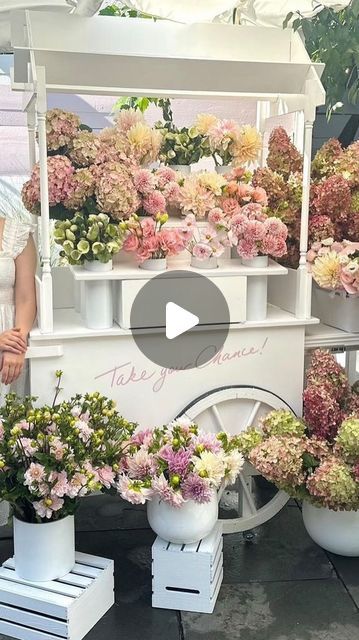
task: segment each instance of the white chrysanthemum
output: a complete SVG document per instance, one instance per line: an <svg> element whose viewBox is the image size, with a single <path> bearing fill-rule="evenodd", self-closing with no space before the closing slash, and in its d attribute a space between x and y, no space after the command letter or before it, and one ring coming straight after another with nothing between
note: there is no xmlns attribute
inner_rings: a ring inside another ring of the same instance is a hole
<svg viewBox="0 0 359 640"><path fill-rule="evenodd" d="M244 464L244 459L242 455L239 451L234 450L227 454L225 458L226 476L226 480L227 484L233 484L235 481L238 475L242 469Z"/></svg>
<svg viewBox="0 0 359 640"><path fill-rule="evenodd" d="M204 474L214 486L219 487L225 474L226 469L223 456L220 454L215 454L209 451L203 451L199 457L194 458L194 466L195 470L199 475Z"/></svg>

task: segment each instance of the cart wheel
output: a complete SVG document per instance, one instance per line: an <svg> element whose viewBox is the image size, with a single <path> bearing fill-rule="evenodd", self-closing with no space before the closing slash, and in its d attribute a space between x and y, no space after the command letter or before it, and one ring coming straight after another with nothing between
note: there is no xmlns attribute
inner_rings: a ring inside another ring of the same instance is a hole
<svg viewBox="0 0 359 640"><path fill-rule="evenodd" d="M177 417L186 416L195 422L204 430L214 432L225 431L233 435L238 434L249 426L257 424L260 418L273 409L287 408L292 410L286 402L278 396L258 387L236 385L218 388L202 395L185 407ZM290 498L284 491L277 491L274 486L266 481L250 464L246 463L235 485L225 488L222 494L220 504L220 516L224 533L246 532L264 523L277 514Z"/></svg>

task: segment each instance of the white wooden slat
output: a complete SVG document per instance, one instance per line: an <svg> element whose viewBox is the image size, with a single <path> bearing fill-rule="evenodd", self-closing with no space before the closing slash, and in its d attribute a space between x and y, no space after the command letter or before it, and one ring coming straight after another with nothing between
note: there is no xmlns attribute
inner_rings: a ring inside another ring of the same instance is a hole
<svg viewBox="0 0 359 640"><path fill-rule="evenodd" d="M222 534L222 527L220 523L217 523L212 532L205 538L201 542L199 549L200 553L211 553L216 552L218 546L218 542L221 538Z"/></svg>
<svg viewBox="0 0 359 640"><path fill-rule="evenodd" d="M69 619L69 636L70 640L81 640L90 630L105 614L114 605L114 578L113 574L114 568L113 560L109 560L109 565L86 591L83 596L74 602Z"/></svg>
<svg viewBox="0 0 359 640"><path fill-rule="evenodd" d="M248 418L245 425L243 426L246 428L250 426L253 426L254 422L255 419L258 413L258 412L262 402L259 401L255 402L252 408Z"/></svg>
<svg viewBox="0 0 359 640"><path fill-rule="evenodd" d="M5 621L0 620L0 632L19 640L58 640L58 636L54 635L50 633L44 632L29 628L21 626Z"/></svg>
<svg viewBox="0 0 359 640"><path fill-rule="evenodd" d="M223 539L222 539L219 546L217 551L213 559L213 563L211 565L210 573L211 581L213 581L215 575L219 564L223 564Z"/></svg>
<svg viewBox="0 0 359 640"><path fill-rule="evenodd" d="M89 577L83 576L76 574L70 573L65 576L55 581L80 587L85 588L92 584L94 577ZM5 561L2 566L9 569L15 570L15 563L14 556Z"/></svg>
<svg viewBox="0 0 359 640"><path fill-rule="evenodd" d="M0 620L12 622L35 629L49 632L65 638L67 637L68 630L68 626L66 622L36 614L32 612L1 604L0 605Z"/></svg>
<svg viewBox="0 0 359 640"><path fill-rule="evenodd" d="M239 478L239 487L242 491L242 496L240 496L242 499L242 505L243 515L249 511L249 514L254 514L257 512L257 508L254 502L252 495L248 486L245 478L241 472Z"/></svg>
<svg viewBox="0 0 359 640"><path fill-rule="evenodd" d="M74 567L71 573L91 578L96 578L100 576L103 569L100 569L95 567L91 567L84 564L75 563Z"/></svg>
<svg viewBox="0 0 359 640"><path fill-rule="evenodd" d="M111 564L112 560L106 558L94 556L77 551L75 556L76 562L80 564L84 564L90 567L93 567L101 569L106 569Z"/></svg>
<svg viewBox="0 0 359 640"><path fill-rule="evenodd" d="M32 611L43 613L47 615L58 617L62 619L66 619L68 610L75 600L69 597L40 590L29 586L11 582L0 579L0 602L28 609Z"/></svg>
<svg viewBox="0 0 359 640"><path fill-rule="evenodd" d="M2 567L0 570L0 579L8 580L12 582L26 585L48 592L56 593L70 597L76 598L82 595L85 589L55 581L34 583L18 576L14 570Z"/></svg>

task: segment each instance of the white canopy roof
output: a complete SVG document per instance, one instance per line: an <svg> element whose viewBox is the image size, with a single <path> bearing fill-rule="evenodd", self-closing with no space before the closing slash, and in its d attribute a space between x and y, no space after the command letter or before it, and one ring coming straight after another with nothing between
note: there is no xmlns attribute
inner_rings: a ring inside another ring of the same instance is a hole
<svg viewBox="0 0 359 640"><path fill-rule="evenodd" d="M164 21L113 19L102 17L83 18L60 13L54 18L54 13L18 11L12 14L12 43L15 55L14 74L14 88L24 89L23 83L30 83L36 91L37 67L45 67L47 91L63 92L102 93L112 95L168 95L174 97L225 96L237 98L242 95L260 97L306 95L314 106L324 103L324 93L316 68L311 62L299 35L288 30L221 24L195 24L187 25Z"/></svg>

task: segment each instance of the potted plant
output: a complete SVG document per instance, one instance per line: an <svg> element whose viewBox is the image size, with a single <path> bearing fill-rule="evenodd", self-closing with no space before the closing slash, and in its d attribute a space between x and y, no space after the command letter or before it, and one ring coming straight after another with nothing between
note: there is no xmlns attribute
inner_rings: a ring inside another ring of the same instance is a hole
<svg viewBox="0 0 359 640"><path fill-rule="evenodd" d="M314 541L329 551L342 555L359 556L359 485L358 480L359 444L359 396L354 389L350 389L345 372L328 352L318 350L314 353L307 377L307 385L304 395L304 420L298 419L289 411L282 410L270 412L257 428L251 428L239 438L239 448L258 471L268 480L293 497L303 501L303 522Z"/></svg>
<svg viewBox="0 0 359 640"><path fill-rule="evenodd" d="M209 215L209 223L204 227L199 229L194 214L187 215L180 230L182 234L186 239L186 250L191 254L191 266L198 269L210 269L218 267L218 258L223 255L225 248L230 246L230 242L226 228L222 210L213 209Z"/></svg>
<svg viewBox="0 0 359 640"><path fill-rule="evenodd" d="M332 237L325 240L314 242L307 254L307 262L314 281L317 285L313 291L313 299L314 305L313 313L318 314L322 321L332 326L351 332L359 332L359 242L335 242Z"/></svg>
<svg viewBox="0 0 359 640"><path fill-rule="evenodd" d="M178 128L171 122L164 123L160 122L155 125L162 135L162 142L159 157L160 161L183 174L189 174L191 171L191 165L197 163L203 157L210 154L206 140L200 133L196 127L186 127Z"/></svg>
<svg viewBox="0 0 359 640"><path fill-rule="evenodd" d="M135 504L147 504L149 522L154 531L165 540L179 544L187 544L196 542L208 535L215 525L218 517L218 501L217 492L222 483L232 484L243 466L243 459L236 448L236 441L225 433L213 434L199 430L197 425L186 418L179 418L168 425L160 428L138 432L132 437L131 444L123 466L123 472L118 482L118 491L123 498Z"/></svg>
<svg viewBox="0 0 359 640"><path fill-rule="evenodd" d="M211 114L198 114L196 122L196 129L205 137L216 167L217 173L228 173L230 170L229 166L243 166L248 163L258 160L259 153L262 147L262 141L260 133L253 127L249 125L239 125L235 120L219 119Z"/></svg>
<svg viewBox="0 0 359 640"><path fill-rule="evenodd" d="M115 409L114 402L96 393L77 395L65 402L58 402L62 374L59 370L53 405L37 406L33 397L17 398L14 393L6 396L4 405L0 409L0 497L10 503L14 516L14 540L16 573L22 578L32 581L50 581L62 577L72 570L75 562L74 527L74 515L81 497L108 487L115 483L126 443L136 427L124 420Z"/></svg>
<svg viewBox="0 0 359 640"><path fill-rule="evenodd" d="M137 216L133 216L128 220L120 224L125 233L125 239L123 245L123 250L135 254L141 268L146 270L155 271L161 271L167 269L167 256L173 256L178 254L185 249L185 241L179 229L174 228L166 229L163 228L168 220L168 213L159 213L154 217L149 217L141 219Z"/></svg>
<svg viewBox="0 0 359 640"><path fill-rule="evenodd" d="M241 208L239 213L233 216L231 220L232 243L236 246L237 253L242 260L243 265L250 268L265 269L268 265L268 256L279 258L286 254L287 250L286 242L288 230L285 224L277 218L268 216L264 213L261 204L249 203ZM257 275L249 275L247 282L247 320L257 321L265 319L267 314L267 276L265 272Z"/></svg>

